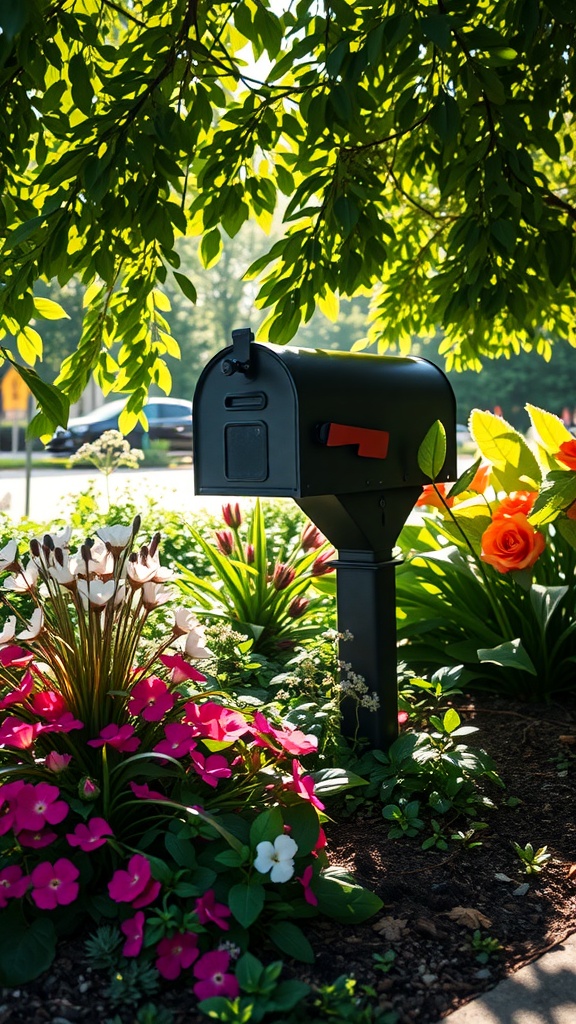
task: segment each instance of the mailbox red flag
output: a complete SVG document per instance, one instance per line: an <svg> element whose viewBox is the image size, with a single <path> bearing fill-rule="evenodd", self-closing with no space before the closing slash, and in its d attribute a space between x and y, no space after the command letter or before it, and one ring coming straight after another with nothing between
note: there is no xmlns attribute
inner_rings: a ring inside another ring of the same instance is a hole
<svg viewBox="0 0 576 1024"><path fill-rule="evenodd" d="M327 446L358 445L358 456L379 459L387 458L389 439L389 432L383 430L352 426L336 423L330 423L326 442Z"/></svg>

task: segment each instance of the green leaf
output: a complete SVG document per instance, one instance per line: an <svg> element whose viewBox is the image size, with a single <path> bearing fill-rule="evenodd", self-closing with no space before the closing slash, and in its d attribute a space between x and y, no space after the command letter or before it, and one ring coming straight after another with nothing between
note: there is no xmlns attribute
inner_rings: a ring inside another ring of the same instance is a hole
<svg viewBox="0 0 576 1024"><path fill-rule="evenodd" d="M433 14L419 19L419 24L425 37L431 41L441 49L445 51L449 48L451 40L451 33L449 19L443 14Z"/></svg>
<svg viewBox="0 0 576 1024"><path fill-rule="evenodd" d="M39 404L44 415L43 422L49 425L50 432L58 425L65 426L68 420L69 408L69 399L54 386L43 381L34 370L23 366L11 360L12 364L27 385ZM36 436L33 426L36 421L42 422L39 417L34 417L28 428L28 436Z"/></svg>
<svg viewBox="0 0 576 1024"><path fill-rule="evenodd" d="M340 768L327 768L312 773L315 785L315 794L324 796L333 794L357 786L367 785L367 780L346 769Z"/></svg>
<svg viewBox="0 0 576 1024"><path fill-rule="evenodd" d="M203 236L200 247L200 255L204 268L208 269L217 262L222 251L222 243L220 231L215 227Z"/></svg>
<svg viewBox="0 0 576 1024"><path fill-rule="evenodd" d="M2 927L0 931L0 984L7 987L16 987L32 981L49 968L54 958L56 946L56 936L53 923L48 918L41 918L28 922L24 920L20 907L13 904L2 912Z"/></svg>
<svg viewBox="0 0 576 1024"><path fill-rule="evenodd" d="M436 480L444 465L446 457L446 430L440 420L436 420L428 431L418 450L418 465L423 474L431 480Z"/></svg>
<svg viewBox="0 0 576 1024"><path fill-rule="evenodd" d="M282 813L279 807L273 807L259 814L252 824L250 830L250 846L254 851L259 842L264 841L274 842L272 841L283 833L283 823Z"/></svg>
<svg viewBox="0 0 576 1024"><path fill-rule="evenodd" d="M530 657L523 647L522 640L518 638L514 640L506 642L490 649L478 649L477 654L480 662L492 663L500 666L506 668L516 669L527 672L533 675L537 674L536 670Z"/></svg>
<svg viewBox="0 0 576 1024"><path fill-rule="evenodd" d="M197 302L197 292L195 286L186 275L177 272L173 272L173 275L183 294L194 304Z"/></svg>
<svg viewBox="0 0 576 1024"><path fill-rule="evenodd" d="M544 630L547 626L549 621L555 610L560 604L565 596L569 591L569 586L545 586L538 584L533 584L530 589L530 600L538 621Z"/></svg>
<svg viewBox="0 0 576 1024"><path fill-rule="evenodd" d="M278 921L271 924L267 930L268 938L285 954L304 963L313 963L315 958L312 946L300 928L292 922L284 921Z"/></svg>
<svg viewBox="0 0 576 1024"><path fill-rule="evenodd" d="M263 886L258 883L251 885L244 883L238 883L230 889L228 896L228 904L233 915L240 925L245 928L250 927L259 916L264 906L265 894Z"/></svg>
<svg viewBox="0 0 576 1024"><path fill-rule="evenodd" d="M378 912L383 906L382 900L372 892L352 882L346 877L339 876L334 868L320 875L314 882L314 891L318 899L318 907L319 911L336 920L346 924L361 923Z"/></svg>
<svg viewBox="0 0 576 1024"><path fill-rule="evenodd" d="M482 458L480 457L466 469L463 472L455 483L450 489L450 499L461 494L468 490L482 462Z"/></svg>
<svg viewBox="0 0 576 1024"><path fill-rule="evenodd" d="M296 842L298 849L298 858L308 855L315 847L318 840L320 825L317 812L311 803L307 801L300 801L299 803L283 807L283 817L286 825L290 826L290 836Z"/></svg>
<svg viewBox="0 0 576 1024"><path fill-rule="evenodd" d="M264 970L262 963L254 956L250 952L246 952L243 956L240 957L236 965L235 974L239 984L242 990L249 993L258 991L258 987Z"/></svg>

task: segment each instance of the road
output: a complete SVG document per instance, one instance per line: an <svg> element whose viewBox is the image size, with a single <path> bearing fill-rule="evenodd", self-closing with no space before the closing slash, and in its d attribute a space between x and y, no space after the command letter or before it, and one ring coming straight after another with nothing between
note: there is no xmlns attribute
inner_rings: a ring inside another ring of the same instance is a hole
<svg viewBox="0 0 576 1024"><path fill-rule="evenodd" d="M168 469L163 468L128 470L119 469L109 478L110 496L112 501L118 500L129 489L131 496L153 496L167 509L175 512L184 513L206 508L218 512L226 497L198 497L194 495L193 469L191 465ZM103 515L107 509L106 488L104 476L94 469L57 469L45 468L38 462L33 465L30 482L29 518L44 525L52 519L66 515L71 506L71 500L92 485L100 496ZM2 470L0 474L0 509L7 505L6 511L12 520L17 521L25 515L26 499L26 479L24 470Z"/></svg>
<svg viewBox="0 0 576 1024"><path fill-rule="evenodd" d="M119 469L110 478L110 496L112 501L117 500L129 489L132 496L140 494L145 498L151 494L169 511L193 514L203 508L218 513L223 503L229 500L226 496L202 497L194 495L194 481L192 464L173 468L139 469L133 470ZM64 516L69 512L72 498L84 491L92 484L101 498L101 506L103 515L107 507L105 481L103 476L94 469L56 469L43 467L38 459L33 466L30 482L29 518L43 525L48 524L53 518ZM24 470L0 470L0 509L7 505L6 511L15 522L24 516L26 504L26 480ZM458 458L458 470L460 474L472 458L465 456Z"/></svg>

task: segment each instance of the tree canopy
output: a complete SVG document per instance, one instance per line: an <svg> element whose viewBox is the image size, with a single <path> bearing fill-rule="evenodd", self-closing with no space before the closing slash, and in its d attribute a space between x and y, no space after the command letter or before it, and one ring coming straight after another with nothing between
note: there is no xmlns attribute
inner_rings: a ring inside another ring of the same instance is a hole
<svg viewBox="0 0 576 1024"><path fill-rule="evenodd" d="M3 339L15 338L22 363L32 365L41 352L41 319L62 314L35 291L36 281L79 277L86 287L83 329L76 351L64 361L55 389L39 383L31 369L21 369L46 411L38 430L66 416L66 401L78 398L94 368L104 387L132 393L128 417L137 415L150 381L169 387L165 358L179 349L167 326L165 283L172 279L192 303L195 282L180 272L176 242L180 235L198 236L204 266L213 265L226 242L250 219L267 228L280 207L284 234L247 271L259 279L258 304L269 309L260 336L287 343L318 306L333 313L339 295L372 294L370 339L383 352L391 343L405 350L413 336L445 332L442 348L448 367L478 367L480 357L536 349L548 358L553 337L576 345L573 314L576 280L572 258L576 204L574 176L575 52L576 11L572 0L322 0L205 2L201 0L2 0L0 7L0 185L0 327Z"/></svg>

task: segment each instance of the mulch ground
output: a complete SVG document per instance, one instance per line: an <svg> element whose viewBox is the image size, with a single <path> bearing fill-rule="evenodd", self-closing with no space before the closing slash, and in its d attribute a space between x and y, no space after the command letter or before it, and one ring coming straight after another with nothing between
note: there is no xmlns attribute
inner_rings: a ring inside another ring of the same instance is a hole
<svg viewBox="0 0 576 1024"><path fill-rule="evenodd" d="M371 986L381 1007L398 1014L398 1024L434 1024L576 930L576 703L538 707L493 700L464 699L459 710L462 717L480 729L467 741L484 749L493 757L507 790L494 792L498 807L485 815L490 828L479 834L483 846L473 851L452 843L447 851L421 851L419 839L389 840L379 806L363 807L354 816L329 827L330 860L352 869L360 881L381 895L385 906L376 918L358 927L345 929L324 920L312 921L308 933L318 956L314 967L291 965L294 974L312 983L332 981L340 974L354 974L359 983ZM110 1006L103 996L105 976L86 965L82 943L67 942L48 974L21 990L0 990L0 1024L62 1024L116 1017L126 1024L135 1021L135 1011ZM193 1012L189 987L172 987L154 999L173 1011L175 1024L196 1024L208 1020ZM541 874L525 877L511 842L547 847L553 858ZM478 962L472 943L475 929L499 941L502 951L490 956L487 963ZM396 956L387 974L375 969L374 954L383 956L392 949ZM505 805L509 797L520 798L516 808Z"/></svg>

